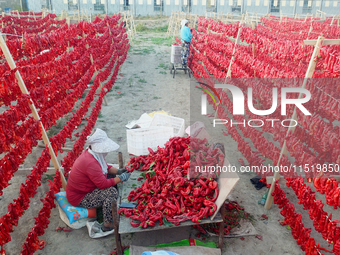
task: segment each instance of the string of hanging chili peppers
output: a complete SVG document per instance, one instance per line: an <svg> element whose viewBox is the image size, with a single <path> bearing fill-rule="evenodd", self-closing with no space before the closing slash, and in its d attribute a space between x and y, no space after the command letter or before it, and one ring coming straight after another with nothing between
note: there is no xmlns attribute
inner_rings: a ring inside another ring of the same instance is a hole
<svg viewBox="0 0 340 255"><path fill-rule="evenodd" d="M243 26L240 35L240 40L250 44L254 43L254 52L251 46L240 45L235 48L236 56L231 68L232 77L288 77L304 77L313 47L301 44L301 38L305 39L306 37L293 36L289 37L291 30L296 24L289 27L280 28L276 21L263 20L276 28L271 30L259 24L254 30ZM314 114L310 117L298 112L298 119L299 123L294 133L287 134L287 129L281 126L273 132L274 140L279 140L281 147L285 141L290 155L294 156L296 165L307 163L311 165L322 164L326 162L340 163L339 130L332 122L339 119L339 85L327 86L321 82L310 83L305 87L313 94L312 99L308 104L309 108ZM212 77L216 78L225 78L228 70L234 43L227 38L227 36L236 38L238 24L225 24L200 17L198 21L198 30L194 34L191 46L191 57L189 64L194 76L198 81L205 77L205 82ZM339 228L335 226L338 221L332 221L332 217L323 211L321 201L315 200L313 193L305 184L301 184L301 179L292 179L294 175L284 175L292 184L300 202L309 210L315 229L320 232L327 241L334 244L332 253L340 254ZM306 254L313 254L325 249L319 246L310 235L310 230L304 228L301 219L287 199L280 198L277 194L276 198L280 205L289 204L282 213L286 218L286 222L291 221L289 225L293 226L292 230L293 236ZM318 57L314 77L337 77L340 73L340 61L338 57L340 46L323 46ZM242 131L242 135L251 139L255 147L263 158L273 159L273 164L278 161L280 149L263 137L261 131L244 128L243 125L237 125L237 130ZM306 177L313 177L315 187L321 193L326 195L327 204L335 208L339 207L339 199L340 189L334 178L314 178L318 176L306 174ZM217 113L218 118L227 119L233 104L224 91L219 91L223 104L228 107L217 107L209 96L208 101ZM259 98L259 102L266 110L272 106L264 99L271 97L271 88L257 87L252 84L253 92L253 98ZM225 125L232 136L239 144L239 149L248 161L252 152L244 143L243 137L230 130L230 126ZM335 35L334 31L327 30L330 24L329 20L317 28L325 27L328 33ZM246 117L260 119L263 116L257 116L246 110ZM290 165L288 158L282 157L279 165ZM233 117L238 123L244 121L243 117L234 115ZM259 158L250 164L262 163L263 159ZM271 132L267 127L261 127L262 131ZM245 91L245 87L241 83L237 86ZM275 113L275 118L280 120L283 118ZM293 109L287 109L291 115ZM283 191L279 190L281 197Z"/></svg>
<svg viewBox="0 0 340 255"><path fill-rule="evenodd" d="M30 112L28 105L28 100L32 100L39 105L39 111L43 124L49 127L61 116L69 112L87 87L95 71L100 70L93 84L89 93L84 100L82 105L59 133L50 139L52 146L57 153L65 143L67 138L72 138L73 131L78 128L94 98L97 89L102 81L109 80L104 84L86 125L74 147L75 151L83 149L86 138L92 130L101 107L103 98L112 87L118 74L119 68L124 62L130 45L122 22L118 24L120 16L107 17L103 20L96 18L93 24L83 23L78 26L71 26L74 37L83 36L85 31L89 34L79 40L68 37L74 47L73 51L67 53L65 44L59 44L63 50L53 50L43 53L47 55L51 52L52 57L46 57L42 63L38 63L40 55L33 56L29 61L19 61L18 69L26 71L23 76L28 79L37 79L31 75L35 70L46 69L55 74L61 73L58 78L51 80L52 84L48 86L43 82L31 88L32 96L22 95L18 90L18 103L0 115L0 128L4 129L5 139L1 143L1 150L8 153L0 161L2 165L0 173L0 192L7 186L10 179L26 156L41 138L40 126L39 122L28 116ZM26 182L21 185L18 198L8 205L8 212L0 218L1 253L5 253L2 246L11 240L10 234L13 230L13 226L17 226L19 218L29 206L30 198L36 194L37 187L41 185L40 181L42 174L46 171L50 161L50 155L45 148L32 171L27 177ZM59 191L61 184L58 170L53 182L49 184L50 190L43 200L43 206L35 220L35 227L29 232L21 254L31 254L44 246L44 241L39 241L38 236L43 234L49 223L50 212L54 205L54 194ZM13 71L6 70L11 75L6 75L7 80L14 79ZM50 63L55 58L66 59L64 66L61 65L63 61L57 61ZM65 83L66 79L64 72L68 75L68 83L60 87L57 83ZM87 54L84 50L86 43L89 48ZM42 79L48 80L50 73ZM98 32L103 35L97 37ZM66 95L62 90L68 91ZM17 123L22 120L22 125ZM45 96L45 100L40 99Z"/></svg>
<svg viewBox="0 0 340 255"><path fill-rule="evenodd" d="M49 100L53 102L53 107L50 108L44 111L40 110L39 112L44 126L47 130L54 124L56 120L67 113L72 109L74 104L82 94L86 88L94 72L94 66L89 73L81 78L76 85L73 85L75 89L74 89L72 93L69 93L63 97L58 96L59 101L55 100ZM123 45L123 41L121 44L112 44L110 39L113 39L109 37L105 42L109 42L101 44L102 51L97 50L95 55L94 53L96 62L95 61L96 68L101 69L109 60L112 56L114 49L119 48ZM7 171L5 166L1 168L1 173L4 177L3 182L9 182L9 176L15 172L26 157L30 152L35 144L34 143L36 136L32 136L32 139L27 139L26 144L30 144L31 148L23 147L27 149L24 154L20 155L18 152L10 153L8 157L13 157L13 155L17 155L16 158L19 159L17 164L12 164L11 171ZM15 121L22 120L27 116L21 114L25 108L28 115L30 112L27 107L23 107L22 109L18 108L18 110L22 116L21 119L18 119ZM2 165L9 161L5 156L0 163ZM86 53L87 61L88 65L91 65L90 58ZM59 86L59 90L63 89L67 90L68 86ZM62 78L58 84L63 84L63 80L67 78L63 75ZM9 130L8 123L8 119L2 123L7 123L7 130ZM103 53L107 53L105 58L101 57ZM20 147L15 147L14 150L18 151ZM46 100L41 100L44 102L48 102L47 98ZM50 92L52 96L53 89L49 88L52 90ZM76 77L75 81L78 80L79 77ZM2 128L6 131L6 126ZM18 140L21 136L16 136ZM98 81L95 85L99 86ZM112 45L110 51L109 49L111 44ZM8 132L4 134L10 135ZM1 191L6 185L0 189ZM82 65L85 65L84 61ZM70 77L69 73L67 77ZM34 92L31 94L35 95ZM59 100L64 99L61 101Z"/></svg>

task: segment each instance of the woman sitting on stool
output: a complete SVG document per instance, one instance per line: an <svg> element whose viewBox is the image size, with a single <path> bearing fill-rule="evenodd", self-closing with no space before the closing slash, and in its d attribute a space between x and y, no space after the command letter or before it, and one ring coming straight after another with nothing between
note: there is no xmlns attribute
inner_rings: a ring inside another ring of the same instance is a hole
<svg viewBox="0 0 340 255"><path fill-rule="evenodd" d="M87 142L89 146L76 160L73 165L67 182L66 193L67 199L71 205L87 208L103 207L103 213L104 223L102 229L104 231L111 231L113 219L112 216L112 203L116 201L118 197L118 190L114 187L117 183L127 181L131 175L124 169L118 169L107 164L104 157L109 153L118 149L119 145L112 141L103 130L97 128L93 135L87 137ZM107 174L113 174L117 175L115 178L107 179Z"/></svg>

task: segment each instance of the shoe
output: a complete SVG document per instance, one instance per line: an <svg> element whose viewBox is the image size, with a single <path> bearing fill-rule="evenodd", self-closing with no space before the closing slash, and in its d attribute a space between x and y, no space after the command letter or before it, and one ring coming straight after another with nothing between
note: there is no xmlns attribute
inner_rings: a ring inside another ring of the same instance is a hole
<svg viewBox="0 0 340 255"><path fill-rule="evenodd" d="M113 229L113 227L105 227L103 224L101 228L103 232L106 232L114 230Z"/></svg>

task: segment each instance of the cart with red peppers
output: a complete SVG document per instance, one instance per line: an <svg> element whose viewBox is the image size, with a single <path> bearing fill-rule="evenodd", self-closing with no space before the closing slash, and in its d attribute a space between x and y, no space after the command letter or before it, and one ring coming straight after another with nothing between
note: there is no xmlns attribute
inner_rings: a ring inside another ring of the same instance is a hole
<svg viewBox="0 0 340 255"><path fill-rule="evenodd" d="M208 216L204 218L197 216L190 215L190 213L180 214L178 216L168 217L170 211L182 210L185 205L181 200L171 199L169 194L160 193L159 200L152 198L147 204L137 199L149 192L148 190L140 192L142 187L138 187L135 192L133 188L141 185L140 171L133 171L128 182L124 183L121 190L122 190L121 204L130 201L132 202L139 201L136 209L118 209L121 215L119 221L119 234L123 234L141 232L154 231L171 228L210 223L219 223L223 221L224 209L223 205L227 197L239 179L237 174L232 172L222 171L216 181L207 181L206 183L201 179L194 182L202 184L202 193L204 185L207 190L215 185L218 187L219 194L215 193L216 197L213 202L206 200L204 202L205 208L199 211ZM154 211L154 214L150 209L145 210L146 206L158 208L163 203L167 208L163 211L164 215ZM223 249L224 224L220 224L219 239L219 247ZM171 185L175 190L180 184L180 178ZM228 160L225 157L223 164L226 170L229 164ZM164 193L167 188L167 183L161 187ZM148 215L143 215L143 213L136 213L136 211L145 212L146 210ZM187 190L181 190L184 196L186 194ZM151 194L156 193L150 188ZM149 181L147 178L143 184ZM197 191L194 190L190 193L197 192ZM143 165L150 166L147 163ZM120 245L118 242L116 246Z"/></svg>

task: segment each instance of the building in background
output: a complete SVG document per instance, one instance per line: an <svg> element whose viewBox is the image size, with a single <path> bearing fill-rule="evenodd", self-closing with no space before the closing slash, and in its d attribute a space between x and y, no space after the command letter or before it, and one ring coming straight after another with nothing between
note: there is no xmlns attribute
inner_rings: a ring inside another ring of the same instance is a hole
<svg viewBox="0 0 340 255"><path fill-rule="evenodd" d="M223 12L224 14L233 12L234 14L251 13L256 13L261 16L270 13L274 15L280 15L281 11L283 15L293 16L297 14L314 14L318 11L325 12L327 16L331 16L340 14L340 0L27 0L23 0L28 9L36 12L40 12L42 8L46 8L54 13L59 14L63 11L67 11L71 14L76 11L86 9L87 13L98 14L111 14L126 10L132 10L134 16L159 15L171 15L172 12L179 11L202 15L215 12L219 13ZM21 1L13 0L12 3Z"/></svg>
<svg viewBox="0 0 340 255"><path fill-rule="evenodd" d="M25 0L0 0L0 7L1 11L0 12L9 12L13 10L23 11L27 11L27 1Z"/></svg>

